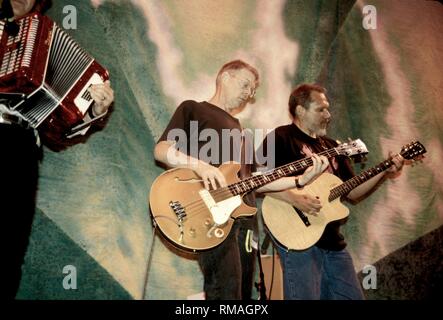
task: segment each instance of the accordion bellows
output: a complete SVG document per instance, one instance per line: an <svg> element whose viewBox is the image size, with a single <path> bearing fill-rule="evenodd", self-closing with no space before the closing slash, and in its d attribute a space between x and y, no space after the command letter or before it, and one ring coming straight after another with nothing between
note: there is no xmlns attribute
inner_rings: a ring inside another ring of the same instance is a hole
<svg viewBox="0 0 443 320"><path fill-rule="evenodd" d="M56 25L50 18L37 13L33 13L17 20L19 31L17 35L8 34L4 24L0 23L0 93L22 93L27 97L11 108L20 113L29 123L33 128L37 128L45 134L51 132L56 135L66 134L70 128L81 123L88 109L92 105L93 101L87 89L93 84L100 84L109 78L109 73L72 39L69 34Z"/></svg>

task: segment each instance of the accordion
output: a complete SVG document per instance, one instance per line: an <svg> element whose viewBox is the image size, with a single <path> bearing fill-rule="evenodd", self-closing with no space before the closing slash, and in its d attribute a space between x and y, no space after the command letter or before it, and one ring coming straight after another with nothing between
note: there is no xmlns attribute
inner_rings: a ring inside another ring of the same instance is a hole
<svg viewBox="0 0 443 320"><path fill-rule="evenodd" d="M14 104L10 105L11 110L17 112L35 129L52 140L63 139L73 133L72 128L86 127L83 119L93 102L88 90L91 85L104 83L109 77L108 71L100 65L86 52L64 31L49 18L38 13L33 13L17 20L16 21L20 29L16 35L8 34L5 24L0 22L0 94L21 94L24 98Z"/></svg>

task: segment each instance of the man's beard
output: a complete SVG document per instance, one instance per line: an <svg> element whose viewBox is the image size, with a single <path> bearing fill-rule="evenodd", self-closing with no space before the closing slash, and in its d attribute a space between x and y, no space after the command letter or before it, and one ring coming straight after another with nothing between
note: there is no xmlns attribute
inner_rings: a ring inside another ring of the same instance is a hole
<svg viewBox="0 0 443 320"><path fill-rule="evenodd" d="M329 122L322 122L319 126L316 134L321 137L326 136L327 132L327 127L328 129Z"/></svg>
<svg viewBox="0 0 443 320"><path fill-rule="evenodd" d="M325 137L327 133L327 129L326 128L322 128L318 130L317 135L318 136L323 137L324 135Z"/></svg>

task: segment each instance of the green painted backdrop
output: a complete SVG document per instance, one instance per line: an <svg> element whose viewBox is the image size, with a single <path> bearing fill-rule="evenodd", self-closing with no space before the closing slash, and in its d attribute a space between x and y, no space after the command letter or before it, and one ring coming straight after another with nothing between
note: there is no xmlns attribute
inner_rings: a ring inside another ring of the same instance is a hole
<svg viewBox="0 0 443 320"><path fill-rule="evenodd" d="M146 275L149 254L153 241L147 201L151 183L162 171L153 161L153 147L179 102L186 99L207 100L214 90L214 79L219 67L226 61L241 58L256 66L260 70L261 82L256 103L239 117L248 128L272 128L290 122L286 108L291 88L301 82L321 82L328 88L332 103L333 124L329 135L343 140L350 136L363 138L371 152L366 168L382 160L390 150L395 151L412 140L420 140L428 149L427 158L418 166L405 169L401 178L387 183L367 200L352 208L352 216L344 230L358 271L441 225L443 220L443 173L440 162L443 157L443 110L440 99L443 87L441 64L443 57L443 5L434 1L371 1L377 10L377 29L365 30L362 26L364 1L301 0L297 1L271 0L185 0L83 0L74 2L77 12L77 29L68 31L77 41L110 70L112 84L116 94L115 104L106 127L90 136L86 143L78 144L57 154L45 148L38 194L38 207L24 267L24 272L18 299L183 299L202 291L202 277L195 259L178 253L160 239L155 241L148 279ZM77 290L63 290L63 268L66 264L77 267ZM72 1L56 0L48 14L61 26L66 15L62 9ZM442 255L441 244L437 254Z"/></svg>

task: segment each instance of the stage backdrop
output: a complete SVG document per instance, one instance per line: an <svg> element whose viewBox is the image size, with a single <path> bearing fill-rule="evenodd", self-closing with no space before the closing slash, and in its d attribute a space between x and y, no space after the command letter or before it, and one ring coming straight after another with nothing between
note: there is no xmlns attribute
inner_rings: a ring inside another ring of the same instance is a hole
<svg viewBox="0 0 443 320"><path fill-rule="evenodd" d="M18 297L22 299L183 299L202 291L202 276L194 257L178 253L158 237L153 241L147 201L151 183L162 171L153 161L153 147L177 105L185 99L204 100L210 98L215 88L214 80L219 67L227 61L240 58L258 67L262 79L255 104L240 116L246 128L271 128L291 122L287 110L287 102L291 89L300 82L319 82L328 88L333 120L329 135L343 141L349 137L364 139L370 151L366 168L380 162L391 151L398 152L403 144L419 139L429 151L422 164L404 169L401 177L384 185L365 201L351 208L351 216L344 230L358 273L367 264L374 264L384 257L442 225L443 217L443 140L441 95L443 87L441 64L443 60L443 5L434 1L356 1L308 0L304 1L264 0L189 0L185 1L173 0L83 0L75 2L77 28L66 30L89 52L109 69L115 94L115 103L105 128L91 135L86 142L57 153L45 149L41 169L37 210ZM60 25L72 11L72 1L57 0L48 14ZM76 289L65 289L62 282L73 276L73 266L76 272ZM408 283L400 282L390 286L392 297L403 298L395 292L397 287L402 291ZM440 242L433 256L441 261L442 247ZM366 19L362 11L372 9ZM376 289L368 297L378 298ZM389 298L389 292L384 291L383 298Z"/></svg>

